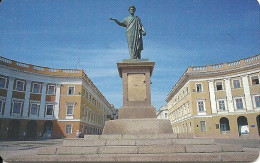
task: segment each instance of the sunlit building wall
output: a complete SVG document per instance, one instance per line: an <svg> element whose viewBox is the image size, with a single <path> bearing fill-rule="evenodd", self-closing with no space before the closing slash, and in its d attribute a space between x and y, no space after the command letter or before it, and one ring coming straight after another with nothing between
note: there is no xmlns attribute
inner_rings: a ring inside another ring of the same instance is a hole
<svg viewBox="0 0 260 163"><path fill-rule="evenodd" d="M49 137L57 138L64 137L79 137L85 134L101 134L106 120L113 119L113 115L114 109L98 89L82 70L70 69L56 69L28 64L0 57L0 138L20 138L24 137L28 138Z"/></svg>
<svg viewBox="0 0 260 163"><path fill-rule="evenodd" d="M260 76L260 54L252 57L243 59L237 61L212 65L193 67L189 67L172 89L166 99L169 112L169 118L175 133L192 133L196 136L203 137L237 137L241 136L248 137L259 137L260 129L259 125L260 121L260 86L259 82Z"/></svg>

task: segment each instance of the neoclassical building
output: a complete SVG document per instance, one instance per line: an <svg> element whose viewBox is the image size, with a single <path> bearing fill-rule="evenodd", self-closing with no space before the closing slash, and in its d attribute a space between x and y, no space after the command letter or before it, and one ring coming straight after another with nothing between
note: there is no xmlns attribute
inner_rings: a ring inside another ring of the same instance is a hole
<svg viewBox="0 0 260 163"><path fill-rule="evenodd" d="M213 65L194 67L189 67L174 86L168 95L166 100L169 113L169 118L175 133L192 133L196 136L201 137L259 137L260 131L260 86L259 82L260 74L260 55L255 56L232 62Z"/></svg>
<svg viewBox="0 0 260 163"><path fill-rule="evenodd" d="M82 70L72 69L56 69L23 63L2 57L0 57L0 138L28 138L47 137L60 138L65 137L69 138L83 135L84 134L101 134L104 124L106 120L114 119L116 113L113 107L106 99L94 84Z"/></svg>
<svg viewBox="0 0 260 163"><path fill-rule="evenodd" d="M163 105L163 107L162 105L156 113L156 118L159 119L168 119L168 110L167 105Z"/></svg>

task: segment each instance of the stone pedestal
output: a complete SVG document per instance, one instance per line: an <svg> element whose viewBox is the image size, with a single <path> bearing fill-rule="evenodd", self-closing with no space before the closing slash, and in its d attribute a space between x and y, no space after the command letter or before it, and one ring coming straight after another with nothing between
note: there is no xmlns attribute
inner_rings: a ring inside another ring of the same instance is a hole
<svg viewBox="0 0 260 163"><path fill-rule="evenodd" d="M171 125L169 120L152 118L144 118L142 119L125 119L111 120L106 122L105 127L103 131L103 134L110 135L140 135L167 134L171 134L173 133Z"/></svg>
<svg viewBox="0 0 260 163"><path fill-rule="evenodd" d="M151 104L151 92L150 85L151 81L150 78L152 74L155 63L150 61L147 59L139 59L137 60L133 59L128 60L123 60L123 62L117 63L119 74L122 79L123 89L123 106L119 110L119 114L118 112L119 119L115 120L107 121L104 126L103 135L112 135L116 134L129 135L156 134L168 134L173 133L171 125L169 120L156 119L156 110Z"/></svg>
<svg viewBox="0 0 260 163"><path fill-rule="evenodd" d="M152 74L155 63L144 59L140 59L136 60L130 59L132 60L123 60L123 62L117 64L118 69L120 77L122 78L123 90L123 105L119 110L119 114L118 112L119 119L154 118L156 118L156 110L151 104L151 92L150 85L151 81L150 78Z"/></svg>

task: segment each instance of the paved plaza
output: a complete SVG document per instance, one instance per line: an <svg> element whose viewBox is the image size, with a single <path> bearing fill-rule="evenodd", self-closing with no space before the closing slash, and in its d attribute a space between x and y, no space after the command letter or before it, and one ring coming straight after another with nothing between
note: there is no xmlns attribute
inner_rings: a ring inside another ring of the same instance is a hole
<svg viewBox="0 0 260 163"><path fill-rule="evenodd" d="M63 139L49 139L45 140L27 141L1 141L0 146L0 153L1 157L5 160L9 160L12 158L22 158L30 156L36 156L40 149L47 148L45 147L50 147L51 150L53 146L54 147L61 147L63 144ZM218 144L240 145L242 146L244 151L260 151L260 139L224 139L216 138L215 141Z"/></svg>
<svg viewBox="0 0 260 163"><path fill-rule="evenodd" d="M27 156L28 155L36 155L39 149L43 147L57 146L61 146L63 142L63 140L61 139L45 139L45 140L27 141L1 141L0 144L0 156L5 160L6 160L10 158Z"/></svg>

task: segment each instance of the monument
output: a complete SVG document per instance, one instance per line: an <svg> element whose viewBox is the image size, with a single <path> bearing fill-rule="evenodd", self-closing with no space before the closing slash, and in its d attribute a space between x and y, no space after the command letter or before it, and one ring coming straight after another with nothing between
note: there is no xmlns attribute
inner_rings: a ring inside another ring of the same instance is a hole
<svg viewBox="0 0 260 163"><path fill-rule="evenodd" d="M242 148L242 145L217 144L213 138L193 138L193 133L173 133L169 120L155 119L155 109L151 104L150 81L155 63L145 59L141 59L142 41L138 36L136 40L131 38L132 36L127 30L129 53L131 59L127 59L117 64L119 74L122 79L123 87L123 105L119 110L119 119L106 121L102 135L85 135L84 139L78 138L64 139L62 147L60 145L49 147L44 147L39 149L37 155L21 155L21 158L13 158L9 161L40 161L44 162L49 161L78 161L82 162L107 161L116 162L133 161L137 162L146 161L155 161L162 162L169 161L178 162L182 161L189 162L216 161L214 162L227 161L235 162L240 161L253 161L257 159L259 155L259 151L247 151ZM144 32L143 27L136 30L134 34L139 33L139 36ZM129 11L132 16L136 8L130 5ZM129 43L129 39L136 43ZM111 20L117 20L112 17ZM139 18L133 21L139 21ZM115 21L120 25L120 22ZM135 25L130 23L130 26ZM136 23L140 25L142 23Z"/></svg>
<svg viewBox="0 0 260 163"><path fill-rule="evenodd" d="M133 15L137 9L133 6L130 6L128 10L130 14L130 16L126 18L121 22L114 18L110 18L110 20L114 20L118 25L128 28L126 32L130 59L125 59L121 62L117 64L119 75L122 79L123 91L123 106L119 110L118 114L119 118L118 120L107 121L104 128L103 133L104 135L121 134L137 135L142 134L160 134L173 133L171 125L169 120L156 119L156 110L151 104L151 90L150 86L152 73L154 68L155 62L150 61L147 59L141 59L141 52L143 49L143 45L142 36L146 36L146 33L139 17Z"/></svg>

